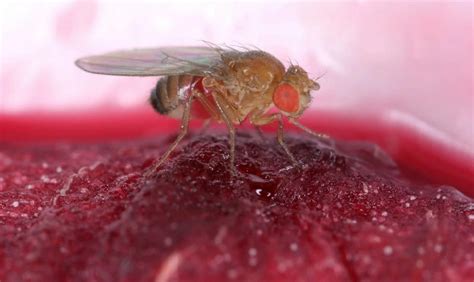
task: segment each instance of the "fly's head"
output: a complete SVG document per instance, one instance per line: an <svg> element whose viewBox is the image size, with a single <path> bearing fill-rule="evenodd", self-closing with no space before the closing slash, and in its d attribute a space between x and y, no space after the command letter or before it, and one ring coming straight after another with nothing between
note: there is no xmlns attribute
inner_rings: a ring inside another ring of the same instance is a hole
<svg viewBox="0 0 474 282"><path fill-rule="evenodd" d="M273 94L273 102L278 109L284 114L290 117L296 118L302 115L311 102L311 96L310 94L311 90L318 90L320 87L318 83L308 77L308 73L302 68L296 65L292 65L287 70L280 84L276 88Z"/></svg>

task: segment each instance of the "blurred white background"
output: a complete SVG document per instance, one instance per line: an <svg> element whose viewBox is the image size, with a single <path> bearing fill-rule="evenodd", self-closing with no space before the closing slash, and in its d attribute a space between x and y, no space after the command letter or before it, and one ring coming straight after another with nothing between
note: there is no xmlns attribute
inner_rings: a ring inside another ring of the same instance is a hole
<svg viewBox="0 0 474 282"><path fill-rule="evenodd" d="M212 2L152 1L86 1L76 0L54 1L4 1L0 2L0 114L16 114L26 112L80 111L107 108L147 107L148 94L157 79L113 77L88 74L77 69L72 62L79 57L119 49L173 45L192 45L201 44L200 40L239 45L254 45L275 55L285 62L297 62L315 76L326 73L320 81L321 89L315 96L311 111L331 111L349 113L360 116L369 115L392 122L409 123L442 138L456 139L456 144L473 153L473 49L472 2L429 1L415 2L312 2L277 1L237 2L221 1Z"/></svg>

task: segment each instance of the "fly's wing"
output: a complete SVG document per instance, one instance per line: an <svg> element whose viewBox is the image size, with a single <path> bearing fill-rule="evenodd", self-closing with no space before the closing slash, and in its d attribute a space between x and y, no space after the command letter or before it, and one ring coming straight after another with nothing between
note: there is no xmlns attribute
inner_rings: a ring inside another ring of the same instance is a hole
<svg viewBox="0 0 474 282"><path fill-rule="evenodd" d="M79 59L75 62L78 67L88 72L99 74L122 76L151 76L174 75L184 74L203 75L209 72L221 62L222 49L209 47L163 47L161 48L137 49L110 52L100 55L86 57Z"/></svg>

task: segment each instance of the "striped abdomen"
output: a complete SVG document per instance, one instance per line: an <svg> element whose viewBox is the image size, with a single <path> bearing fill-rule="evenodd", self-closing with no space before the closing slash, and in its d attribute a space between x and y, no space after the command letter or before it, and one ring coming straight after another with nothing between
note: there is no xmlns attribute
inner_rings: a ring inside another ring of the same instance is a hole
<svg viewBox="0 0 474 282"><path fill-rule="evenodd" d="M155 88L151 91L150 102L154 109L161 114L179 118L179 115L182 111L183 104L188 95L193 83L198 77L193 76L189 75L178 75L174 76L166 76L159 79Z"/></svg>

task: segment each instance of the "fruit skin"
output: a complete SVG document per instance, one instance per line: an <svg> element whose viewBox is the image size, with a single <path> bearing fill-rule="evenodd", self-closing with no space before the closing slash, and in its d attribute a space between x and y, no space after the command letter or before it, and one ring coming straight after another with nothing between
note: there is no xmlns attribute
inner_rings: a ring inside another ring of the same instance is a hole
<svg viewBox="0 0 474 282"><path fill-rule="evenodd" d="M163 140L139 140L101 144L0 144L0 280L61 281L69 280L122 281L219 281L228 280L243 281L371 281L394 280L433 281L467 281L473 278L474 228L474 202L452 187L428 185L403 174L394 163L371 144L342 142L323 142L300 135L287 136L287 141L296 158L304 164L302 169L291 168L289 161L275 140L242 133L237 138L236 165L242 176L232 179L228 170L226 135L216 134L191 136L153 178L143 179L142 174L173 136Z"/></svg>

